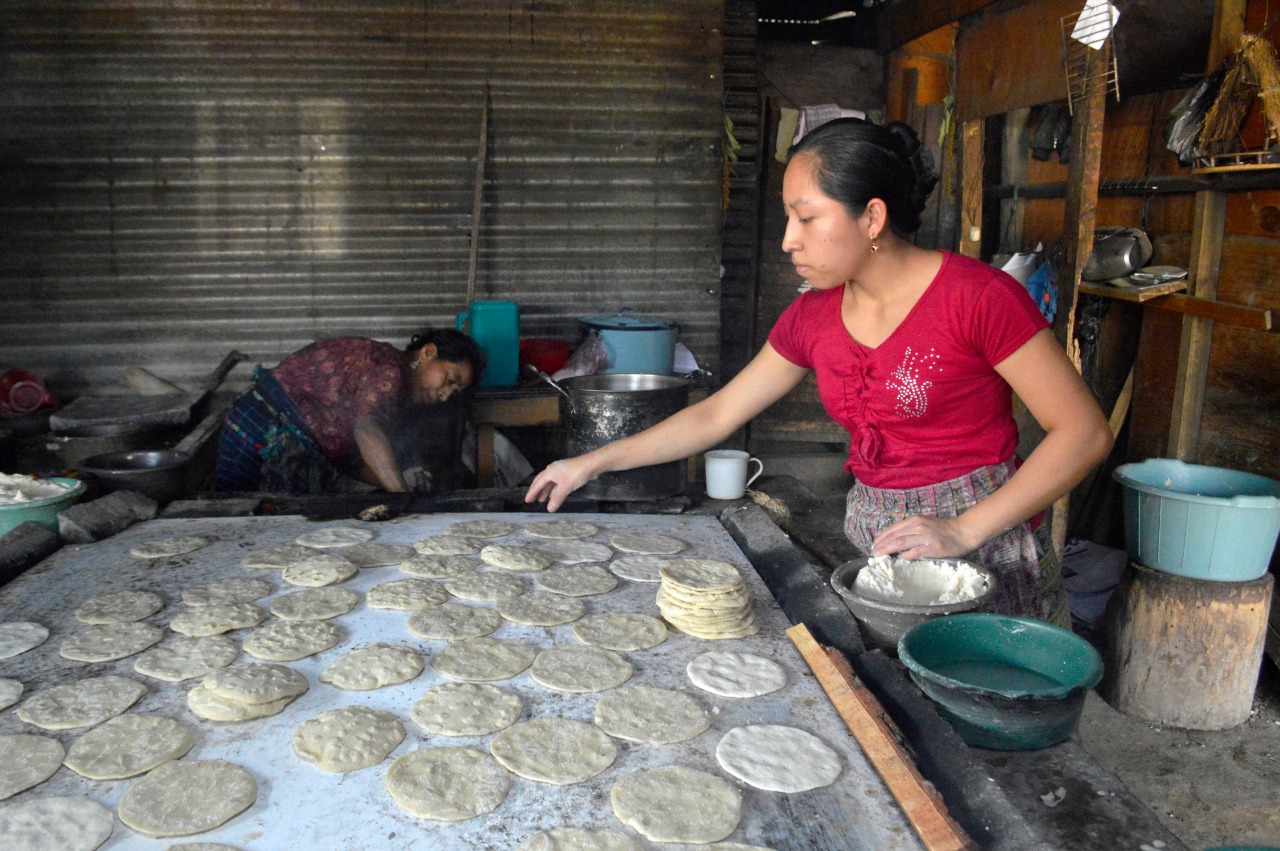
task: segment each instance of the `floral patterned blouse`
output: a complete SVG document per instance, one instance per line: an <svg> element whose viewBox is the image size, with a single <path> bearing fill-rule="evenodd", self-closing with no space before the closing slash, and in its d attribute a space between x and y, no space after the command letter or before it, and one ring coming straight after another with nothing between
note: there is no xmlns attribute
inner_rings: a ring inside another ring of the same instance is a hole
<svg viewBox="0 0 1280 851"><path fill-rule="evenodd" d="M326 457L342 468L359 466L360 458L354 434L355 423L368 414L373 416L388 430L406 401L408 389L408 374L403 352L392 345L361 337L345 337L318 341L288 356L271 372L298 409Z"/></svg>

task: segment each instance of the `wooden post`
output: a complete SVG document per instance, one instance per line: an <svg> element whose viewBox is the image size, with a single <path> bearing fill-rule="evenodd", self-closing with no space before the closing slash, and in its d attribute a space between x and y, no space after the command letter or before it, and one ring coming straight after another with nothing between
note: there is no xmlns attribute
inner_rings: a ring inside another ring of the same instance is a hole
<svg viewBox="0 0 1280 851"><path fill-rule="evenodd" d="M984 119L965 121L962 128L961 192L960 230L957 253L979 259L981 250L981 232L983 197L983 173Z"/></svg>
<svg viewBox="0 0 1280 851"><path fill-rule="evenodd" d="M1114 709L1156 724L1186 729L1221 730L1236 726L1249 719L1266 638L1268 616L1274 581L1270 574L1248 582L1227 582L1190 579L1134 564L1133 571L1117 591L1107 613L1108 646L1104 677L1097 691Z"/></svg>

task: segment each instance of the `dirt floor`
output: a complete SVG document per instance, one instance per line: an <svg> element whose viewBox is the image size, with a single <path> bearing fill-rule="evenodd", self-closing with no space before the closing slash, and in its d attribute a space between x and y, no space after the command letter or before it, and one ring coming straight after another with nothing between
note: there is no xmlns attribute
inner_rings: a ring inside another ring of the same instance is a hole
<svg viewBox="0 0 1280 851"><path fill-rule="evenodd" d="M1250 719L1238 727L1223 731L1198 731L1160 727L1116 711L1095 693L1090 693L1075 739L1102 768L1116 775L1137 799L1151 809L1161 823L1194 851L1221 847L1280 848L1280 672L1270 660L1264 658ZM848 480L841 470L840 455L807 451L799 455L760 453L765 463L765 474L758 486L767 493L769 472L793 476L813 492L836 535L840 531Z"/></svg>

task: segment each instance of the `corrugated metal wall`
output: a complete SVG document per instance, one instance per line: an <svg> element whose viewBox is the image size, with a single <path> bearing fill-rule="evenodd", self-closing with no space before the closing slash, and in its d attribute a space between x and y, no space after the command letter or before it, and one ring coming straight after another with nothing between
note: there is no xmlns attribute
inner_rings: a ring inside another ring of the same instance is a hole
<svg viewBox="0 0 1280 851"><path fill-rule="evenodd" d="M722 135L722 0L328 0L78 0L5 0L0 6L0 283L0 366L31 368L63 394L114 384L125 367L140 365L179 384L194 384L234 347L267 364L317 337L360 334L400 343L420 326L448 323L465 304L472 200L484 90L490 90L489 135L476 297L519 302L526 336L577 334L575 316L627 307L680 321L686 344L713 370L718 362Z"/></svg>

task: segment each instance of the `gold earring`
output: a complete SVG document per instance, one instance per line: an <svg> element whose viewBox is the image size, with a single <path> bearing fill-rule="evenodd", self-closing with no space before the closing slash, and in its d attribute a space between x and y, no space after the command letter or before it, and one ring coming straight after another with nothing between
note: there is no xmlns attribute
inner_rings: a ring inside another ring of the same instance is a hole
<svg viewBox="0 0 1280 851"><path fill-rule="evenodd" d="M410 367L410 371L415 371L419 368L420 364L420 360L415 359L415 360L411 362Z"/></svg>
<svg viewBox="0 0 1280 851"><path fill-rule="evenodd" d="M873 237L870 244L870 253L874 254L874 253L878 252L879 248L878 244L875 238Z"/></svg>

